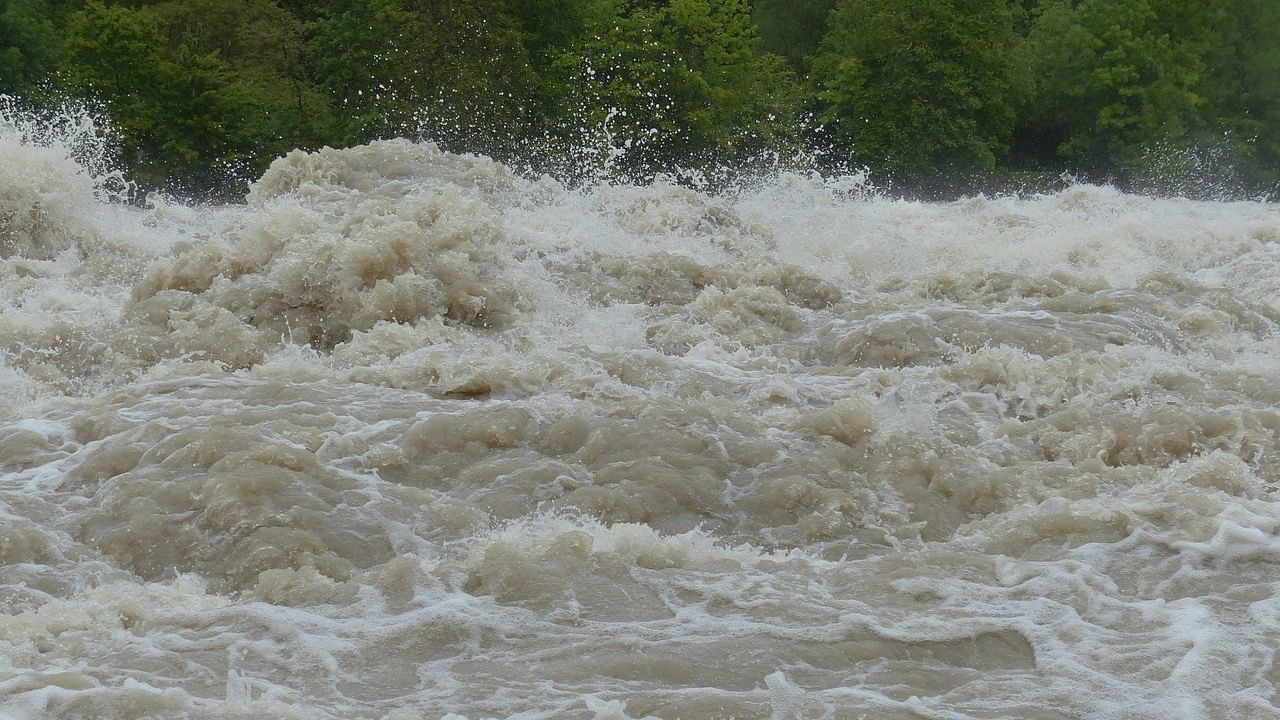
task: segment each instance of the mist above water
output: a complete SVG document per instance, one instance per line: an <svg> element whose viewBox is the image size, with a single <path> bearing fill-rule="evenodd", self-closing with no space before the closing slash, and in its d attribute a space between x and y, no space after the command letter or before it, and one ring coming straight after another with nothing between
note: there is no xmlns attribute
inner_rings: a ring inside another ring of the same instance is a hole
<svg viewBox="0 0 1280 720"><path fill-rule="evenodd" d="M484 157L449 154L428 143L389 141L278 159L239 205L203 208L155 198L143 209L120 202L129 185L94 162L93 146L12 123L0 133L0 646L0 714L20 718L644 718L1277 718L1280 389L1280 210L1275 205L1150 198L1082 184L1051 194L926 203L889 199L856 179L787 174L718 195L666 182L575 187L520 176Z"/></svg>

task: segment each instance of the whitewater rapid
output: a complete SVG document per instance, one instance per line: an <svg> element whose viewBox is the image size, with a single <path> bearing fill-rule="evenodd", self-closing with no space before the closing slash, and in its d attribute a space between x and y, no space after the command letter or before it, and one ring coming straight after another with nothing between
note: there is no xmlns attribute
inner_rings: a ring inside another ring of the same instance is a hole
<svg viewBox="0 0 1280 720"><path fill-rule="evenodd" d="M239 206L201 207L154 200L145 210L114 202L101 177L60 145L0 132L0 718L504 718L804 720L822 718L1250 719L1280 717L1280 206L1146 198L1090 185L1027 198L981 196L937 205L884 198L855 182L787 174L732 193L706 194L670 183L572 188L517 176L496 162L402 140L276 160Z"/></svg>

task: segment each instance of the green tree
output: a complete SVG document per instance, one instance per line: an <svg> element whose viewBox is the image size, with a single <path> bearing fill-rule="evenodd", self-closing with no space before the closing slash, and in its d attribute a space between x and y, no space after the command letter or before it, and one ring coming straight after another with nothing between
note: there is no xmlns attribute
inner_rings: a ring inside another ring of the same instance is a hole
<svg viewBox="0 0 1280 720"><path fill-rule="evenodd" d="M512 14L519 23L526 37L526 45L531 56L545 62L554 50L565 48L578 38L585 29L594 4L594 0L512 0Z"/></svg>
<svg viewBox="0 0 1280 720"><path fill-rule="evenodd" d="M228 175L253 177L274 157L294 147L355 144L386 136L422 137L568 176L594 170L601 163L637 179L674 168L744 168L778 150L785 156L816 140L815 156L851 160L939 190L956 181L1030 171L1052 177L1065 168L1158 190L1182 192L1178 177L1214 182L1229 192L1280 193L1280 4L1274 0L755 0L3 0L0 4L0 92L22 94L27 106L78 95L100 100L112 116L130 172L143 183L192 190L224 183Z"/></svg>
<svg viewBox="0 0 1280 720"><path fill-rule="evenodd" d="M336 102L342 120L338 138L344 142L357 142L372 137L423 134L457 147L490 152L501 150L512 135L520 132L529 116L530 95L536 85L517 23L511 15L480 0L437 1L431 0L336 0L313 26L312 43L317 57L316 78Z"/></svg>
<svg viewBox="0 0 1280 720"><path fill-rule="evenodd" d="M1007 0L842 0L834 11L814 64L812 79L821 120L830 127L835 138L857 162L898 173L921 174L943 169L991 168L1005 155L1015 119L1013 105L1016 86L1013 19Z"/></svg>
<svg viewBox="0 0 1280 720"><path fill-rule="evenodd" d="M307 45L304 25L294 14L274 0L172 0L153 7L164 23L170 47L195 55L215 55L233 71L232 94L240 96L249 107L249 113L237 119L242 132L252 137L248 142L257 149L254 157L246 162L246 172L257 174L269 160L295 147L312 147L331 139L335 121L329 97L313 82L310 51Z"/></svg>
<svg viewBox="0 0 1280 720"><path fill-rule="evenodd" d="M1028 154L1042 155L1049 146L1060 157L1076 158L1095 168L1138 163L1144 150L1185 134L1195 123L1202 99L1195 91L1203 73L1200 60L1187 43L1178 43L1162 27L1150 0L1086 0L1077 8L1062 0L1056 0L1043 6L1029 36L1029 55L1033 64L1034 87L1023 108L1021 137L1032 137Z"/></svg>
<svg viewBox="0 0 1280 720"><path fill-rule="evenodd" d="M644 175L676 164L701 165L747 160L766 147L786 146L794 142L799 88L781 56L757 54L758 32L745 0L672 0L668 3L597 0L581 14L581 34L552 57L552 68L559 73L559 86L567 89L561 116L578 118L577 128L605 127L624 150L619 160L623 172Z"/></svg>
<svg viewBox="0 0 1280 720"><path fill-rule="evenodd" d="M159 19L151 12L93 2L70 17L67 32L68 73L74 90L82 94L97 96L107 103L127 153L126 158L135 168L155 162L165 141L162 137L166 118L158 92L161 87L170 84L176 70L161 57L164 42ZM144 168L140 181L152 180Z"/></svg>
<svg viewBox="0 0 1280 720"><path fill-rule="evenodd" d="M807 73L810 61L827 29L827 21L838 0L756 0L753 13L760 30L760 47L762 51L775 53L786 58L796 72Z"/></svg>
<svg viewBox="0 0 1280 720"><path fill-rule="evenodd" d="M1269 0L1222 0L1212 3L1180 3L1161 5L1159 22L1166 33L1177 39L1199 59L1203 71L1193 91L1204 100L1196 117L1198 128L1187 140L1193 155L1211 155L1210 170L1222 174L1237 174L1246 185L1278 189L1280 157L1280 4Z"/></svg>
<svg viewBox="0 0 1280 720"><path fill-rule="evenodd" d="M259 122L266 106L259 88L238 75L216 52L204 52L182 45L172 49L166 40L162 19L153 8L135 8L91 2L70 17L67 30L68 74L74 89L105 101L126 152L125 158L135 178L146 184L189 190L223 184L232 175L257 162L266 141Z"/></svg>
<svg viewBox="0 0 1280 720"><path fill-rule="evenodd" d="M0 8L0 92L25 91L49 75L58 60L61 38L52 7L44 0L7 0Z"/></svg>

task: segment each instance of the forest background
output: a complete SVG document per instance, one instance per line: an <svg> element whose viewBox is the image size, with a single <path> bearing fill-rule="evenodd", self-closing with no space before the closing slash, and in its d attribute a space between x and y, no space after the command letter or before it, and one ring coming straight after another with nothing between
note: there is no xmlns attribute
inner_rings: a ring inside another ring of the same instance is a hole
<svg viewBox="0 0 1280 720"><path fill-rule="evenodd" d="M877 183L915 197L1046 189L1065 175L1133 190L1217 197L1280 197L1280 0L168 0L161 2L0 0L0 93L36 112L54 113L69 103L87 103L109 117L123 169L144 186L190 196L239 190L274 158L294 148L345 146L395 136L431 139L452 150L484 153L518 168L571 181L603 176L642 181L662 172L716 178L781 169L842 172L867 168Z"/></svg>

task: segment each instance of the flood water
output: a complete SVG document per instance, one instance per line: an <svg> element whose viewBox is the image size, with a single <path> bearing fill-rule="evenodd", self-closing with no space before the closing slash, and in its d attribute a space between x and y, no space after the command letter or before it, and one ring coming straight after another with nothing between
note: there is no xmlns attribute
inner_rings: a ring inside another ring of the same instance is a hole
<svg viewBox="0 0 1280 720"><path fill-rule="evenodd" d="M1079 185L1054 194L923 203L884 198L853 181L785 174L733 192L711 195L669 183L576 188L518 177L496 162L399 140L279 159L238 206L201 207L158 201L143 209L110 201L99 178L60 147L0 136L0 718L596 719L1240 719L1280 717L1280 206L1150 198Z"/></svg>

